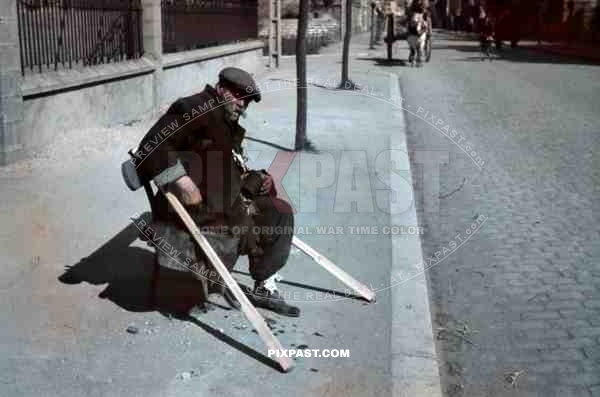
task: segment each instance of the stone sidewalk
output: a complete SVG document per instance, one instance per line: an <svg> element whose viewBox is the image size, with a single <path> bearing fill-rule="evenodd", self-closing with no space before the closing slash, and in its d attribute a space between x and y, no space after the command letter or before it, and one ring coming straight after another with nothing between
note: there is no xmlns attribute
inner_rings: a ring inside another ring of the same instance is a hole
<svg viewBox="0 0 600 397"><path fill-rule="evenodd" d="M300 396L361 395L440 396L440 388L425 278L416 265L421 263L420 236L414 233L385 233L384 227L408 230L416 227L410 166L406 151L405 130L397 73L372 61L385 53L382 46L375 52L368 51L368 34L353 38L350 78L362 88L356 92L334 90L340 77L339 45L308 59L309 91L308 136L320 152L295 154L285 149L293 147L296 92L284 84L295 77L294 58L283 58L281 68L256 77L263 86L264 100L251 108L247 119L242 120L250 138L248 145L252 168L268 168L276 157L283 160L281 194L285 194L296 209L297 236L377 292L378 300L373 306L337 296L345 287L305 256L294 249L280 286L303 311L299 321L262 312L273 320L282 345L323 349L351 349L350 358L302 358L291 374L278 374L260 356L266 349L256 334L252 333L241 313L217 309L199 317L195 323L178 322L145 306L152 254L139 240L130 220L148 210L143 191L131 193L122 182L119 167L153 122L151 118L115 128L100 128L72 134L58 134L55 142L34 158L0 169L0 194L9 199L0 203L0 219L5 226L0 231L0 249L3 253L0 292L8 310L4 312L5 325L0 331L0 363L3 395L119 396L278 395ZM250 283L242 260L235 277L244 283ZM340 227L343 233L319 233L317 227ZM141 331L136 336L124 332L131 324Z"/></svg>
<svg viewBox="0 0 600 397"><path fill-rule="evenodd" d="M319 55L309 57L307 61L307 80L313 84L308 93L308 137L318 149L335 153L341 150L348 152L367 149L367 158L370 166L380 149L392 152L388 160L395 164L395 169L386 168L376 169L375 174L388 174L381 180L395 191L405 193L395 202L389 203L389 219L379 219L389 225L409 228L418 224L413 198L411 169L406 143L404 118L398 73L401 69L389 67L384 59L385 45L379 45L373 50L369 50L369 34L353 36L350 50L351 58L350 79L358 85L356 92L332 90L340 80L342 43L324 48ZM424 396L433 397L441 395L436 353L432 333L426 277L422 271L421 236L417 234L398 234L391 236L392 262L389 281L391 296L391 361L394 396ZM274 131L285 131L284 135L270 135L269 140L283 147L293 148L295 105L276 101L278 107L287 106L290 119L278 120ZM295 78L295 57L284 57L280 70L263 77L262 81L284 81ZM408 55L408 46L403 40L394 43L394 65L400 64ZM300 188L292 201L296 203L309 198L304 195L313 191L307 186L315 181L301 181L308 185ZM300 223L310 224L316 221L301 212L296 216ZM339 236L335 243L315 243L316 248L342 244ZM405 185L394 178L399 173ZM250 144L250 150L260 148L255 144ZM379 140L386 140L385 146L380 145ZM353 170L340 169L345 174ZM340 219L336 224L347 222ZM357 187L363 194L368 193Z"/></svg>

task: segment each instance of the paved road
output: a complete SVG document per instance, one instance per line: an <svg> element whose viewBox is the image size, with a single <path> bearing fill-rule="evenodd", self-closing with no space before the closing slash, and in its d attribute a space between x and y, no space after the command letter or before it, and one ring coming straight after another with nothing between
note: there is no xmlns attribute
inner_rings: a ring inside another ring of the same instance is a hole
<svg viewBox="0 0 600 397"><path fill-rule="evenodd" d="M417 187L419 220L425 228L423 256L428 259L434 326L437 330L438 349L446 396L600 396L600 230L598 226L600 169L599 154L600 146L600 66L581 64L577 61L523 50L508 51L503 59L482 63L475 44L437 33L432 62L421 69L393 67L401 75L401 90L405 100L408 141ZM505 374L524 370L517 378L516 387L509 387ZM460 247L451 253L449 244L463 242Z"/></svg>

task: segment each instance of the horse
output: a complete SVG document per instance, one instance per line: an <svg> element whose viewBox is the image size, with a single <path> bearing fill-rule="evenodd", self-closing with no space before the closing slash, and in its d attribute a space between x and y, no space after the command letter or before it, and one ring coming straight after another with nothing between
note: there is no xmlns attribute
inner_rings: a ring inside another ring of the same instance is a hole
<svg viewBox="0 0 600 397"><path fill-rule="evenodd" d="M422 12L414 12L409 20L408 29L408 34L407 41L410 49L409 62L409 66L415 66L415 54L416 56L416 65L420 67L422 64L422 56L424 52L427 33L428 28Z"/></svg>

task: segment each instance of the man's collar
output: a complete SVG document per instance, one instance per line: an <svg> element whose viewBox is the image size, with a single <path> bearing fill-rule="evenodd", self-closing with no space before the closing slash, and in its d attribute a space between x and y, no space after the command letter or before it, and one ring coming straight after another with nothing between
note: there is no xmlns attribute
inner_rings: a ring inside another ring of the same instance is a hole
<svg viewBox="0 0 600 397"><path fill-rule="evenodd" d="M218 96L218 94L215 88L209 84L206 84L205 88L204 90L213 96L216 97Z"/></svg>
<svg viewBox="0 0 600 397"><path fill-rule="evenodd" d="M245 135L246 130L239 124L239 121L235 121L229 120L225 115L224 118L227 124L232 128L235 133Z"/></svg>

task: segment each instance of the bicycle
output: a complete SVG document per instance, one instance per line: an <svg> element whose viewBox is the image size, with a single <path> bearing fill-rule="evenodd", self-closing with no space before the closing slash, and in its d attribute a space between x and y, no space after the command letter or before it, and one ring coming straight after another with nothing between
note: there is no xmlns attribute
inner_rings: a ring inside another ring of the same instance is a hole
<svg viewBox="0 0 600 397"><path fill-rule="evenodd" d="M480 38L480 45L482 56L482 61L485 61L486 57L490 62L492 60L492 56L494 52L495 52L493 48L494 38L493 36L485 36Z"/></svg>

